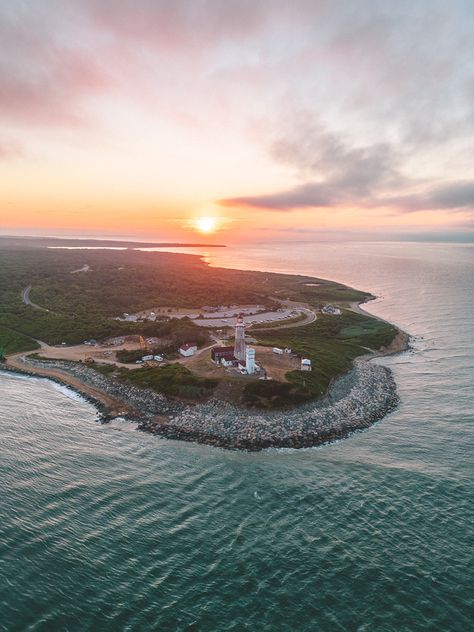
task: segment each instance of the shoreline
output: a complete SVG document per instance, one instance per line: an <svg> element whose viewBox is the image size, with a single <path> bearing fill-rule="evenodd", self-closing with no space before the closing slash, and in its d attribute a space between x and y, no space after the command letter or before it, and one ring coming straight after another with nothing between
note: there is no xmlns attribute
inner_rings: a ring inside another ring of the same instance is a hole
<svg viewBox="0 0 474 632"><path fill-rule="evenodd" d="M10 355L0 368L6 371L54 381L75 391L96 407L100 422L105 423L119 416L137 423L137 429L171 439L189 441L229 449L256 451L269 448L292 448L315 447L344 438L358 430L367 429L395 409L399 401L392 372L389 368L369 362L376 358L400 353L409 349L409 335L399 330L389 347L356 358L350 371L336 378L330 385L326 394L321 398L288 410L276 411L263 411L248 409L211 398L208 402L193 405L168 399L162 394L115 381L84 365L72 365L60 360L48 361L29 359L26 353Z"/></svg>
<svg viewBox="0 0 474 632"><path fill-rule="evenodd" d="M90 389L82 382L73 378L65 373L57 376L51 372L45 367L44 370L31 370L33 367L28 368L9 365L5 363L0 363L0 373L10 374L42 380L50 381L60 386L68 388L92 405L96 408L98 419L101 423L106 423L118 417L123 417L135 421L139 418L139 413L119 400L108 396L105 392L94 389Z"/></svg>

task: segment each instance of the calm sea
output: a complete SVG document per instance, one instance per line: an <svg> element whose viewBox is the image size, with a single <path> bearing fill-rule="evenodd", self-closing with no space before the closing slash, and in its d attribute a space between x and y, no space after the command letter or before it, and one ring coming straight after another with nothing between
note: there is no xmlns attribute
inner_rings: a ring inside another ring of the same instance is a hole
<svg viewBox="0 0 474 632"><path fill-rule="evenodd" d="M367 431L323 448L248 454L165 440L140 433L123 421L102 427L95 422L95 409L75 395L47 381L0 375L0 630L41 631L100 631L147 630L168 631L415 632L428 630L465 632L474 629L474 487L474 246L465 245L382 243L309 244L234 248L209 252L210 264L319 275L371 291L381 297L367 308L402 327L414 337L414 351L386 361L395 373L401 399L399 409Z"/></svg>

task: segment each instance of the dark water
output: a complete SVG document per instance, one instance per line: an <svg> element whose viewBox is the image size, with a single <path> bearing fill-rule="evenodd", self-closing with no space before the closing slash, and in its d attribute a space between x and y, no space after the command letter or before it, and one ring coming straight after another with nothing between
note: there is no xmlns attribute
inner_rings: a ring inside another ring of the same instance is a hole
<svg viewBox="0 0 474 632"><path fill-rule="evenodd" d="M474 248L470 246L399 244L308 244L284 250L279 246L213 251L211 263L307 273L334 278L382 296L369 310L390 319L416 337L415 351L388 361L396 376L401 398L401 408L368 431L327 447L300 451L269 451L255 455L167 441L139 433L125 423L98 426L93 407L47 381L0 376L0 630L71 630L338 631L376 632L437 630L462 632L474 629L473 509L474 333Z"/></svg>

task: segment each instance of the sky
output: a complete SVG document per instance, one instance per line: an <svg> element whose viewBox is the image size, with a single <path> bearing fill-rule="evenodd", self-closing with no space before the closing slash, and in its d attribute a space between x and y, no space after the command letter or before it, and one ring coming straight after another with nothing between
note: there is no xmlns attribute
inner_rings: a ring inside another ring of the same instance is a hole
<svg viewBox="0 0 474 632"><path fill-rule="evenodd" d="M474 3L470 0L151 0L0 0L0 234L95 236L188 241L224 243L342 237L367 238L427 235L474 237Z"/></svg>

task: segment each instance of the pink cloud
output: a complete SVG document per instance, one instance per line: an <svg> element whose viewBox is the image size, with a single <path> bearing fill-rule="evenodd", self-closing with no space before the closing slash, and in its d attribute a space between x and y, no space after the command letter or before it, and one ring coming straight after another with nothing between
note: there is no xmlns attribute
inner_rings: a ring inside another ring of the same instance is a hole
<svg viewBox="0 0 474 632"><path fill-rule="evenodd" d="M6 161L13 160L23 157L25 155L23 147L19 143L15 141L0 140L0 160Z"/></svg>

